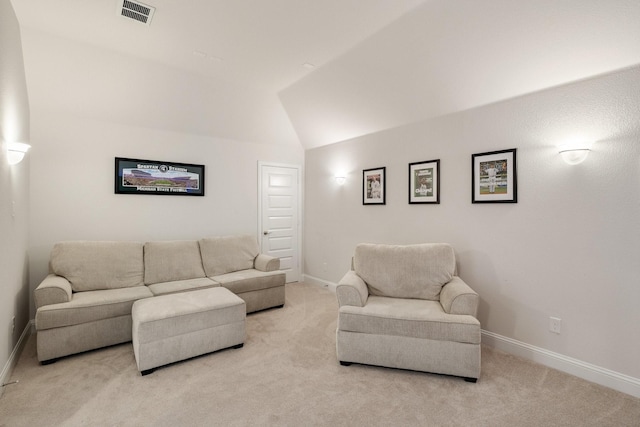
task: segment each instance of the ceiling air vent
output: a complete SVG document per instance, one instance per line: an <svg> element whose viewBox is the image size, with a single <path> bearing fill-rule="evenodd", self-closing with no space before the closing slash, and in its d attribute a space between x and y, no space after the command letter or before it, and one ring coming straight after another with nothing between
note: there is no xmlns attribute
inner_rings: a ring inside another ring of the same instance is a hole
<svg viewBox="0 0 640 427"><path fill-rule="evenodd" d="M155 11L155 8L144 4L139 2L128 0L118 0L117 13L122 16L128 18L135 20L146 25L150 25L151 20Z"/></svg>

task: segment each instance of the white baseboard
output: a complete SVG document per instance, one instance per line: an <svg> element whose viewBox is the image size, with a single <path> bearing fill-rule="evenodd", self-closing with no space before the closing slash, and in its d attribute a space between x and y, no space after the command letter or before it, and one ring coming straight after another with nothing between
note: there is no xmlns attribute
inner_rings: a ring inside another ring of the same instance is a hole
<svg viewBox="0 0 640 427"><path fill-rule="evenodd" d="M303 281L306 283L324 287L328 287L331 291L335 292L335 291L337 284L312 276L308 275L304 274L306 275L303 275Z"/></svg>
<svg viewBox="0 0 640 427"><path fill-rule="evenodd" d="M7 383L9 380L14 367L17 363L20 355L31 333L33 325L33 320L28 322L20 337L8 359L0 374L0 397L2 396L5 387L2 387L2 385Z"/></svg>
<svg viewBox="0 0 640 427"><path fill-rule="evenodd" d="M482 330L482 343L497 349L572 375L603 386L640 398L640 379L626 375L557 353L519 341L484 330ZM337 284L312 276L304 275L304 282L325 287L335 292Z"/></svg>
<svg viewBox="0 0 640 427"><path fill-rule="evenodd" d="M636 378L613 371L541 348L487 331L482 329L482 343L500 350L535 362L589 381L640 398L640 379Z"/></svg>

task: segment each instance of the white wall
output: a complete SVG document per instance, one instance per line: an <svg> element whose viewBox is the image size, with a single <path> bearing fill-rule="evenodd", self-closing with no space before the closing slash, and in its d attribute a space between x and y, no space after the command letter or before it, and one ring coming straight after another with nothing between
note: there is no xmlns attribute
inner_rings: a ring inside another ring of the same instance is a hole
<svg viewBox="0 0 640 427"><path fill-rule="evenodd" d="M111 123L33 107L31 115L33 149L31 167L31 222L30 255L31 289L35 288L47 273L49 252L54 243L63 240L130 240L143 241L169 239L189 239L237 233L257 234L257 164L259 160L303 165L303 148L247 143ZM114 193L114 157L123 157L205 164L205 197L184 196L124 195Z"/></svg>
<svg viewBox="0 0 640 427"><path fill-rule="evenodd" d="M22 53L18 23L9 0L0 0L0 51L2 56L0 62L0 142L3 146L0 155L0 382L6 381L10 372L11 355L29 320L29 298L27 257L28 253L29 175L29 155L18 165L8 166L5 147L6 142L29 142L29 110ZM15 315L15 329L12 327L12 319Z"/></svg>
<svg viewBox="0 0 640 427"><path fill-rule="evenodd" d="M457 252L460 274L481 296L479 318L484 330L626 375L640 379L640 311L637 306L640 299L640 88L640 68L634 68L494 104L306 151L305 274L335 284L347 270L355 245L360 242L402 243L449 242ZM510 148L518 148L518 204L471 204L471 154ZM437 205L408 205L408 163L441 158L441 203ZM362 169L387 167L387 204L383 206L361 206ZM596 141L586 162L573 166L565 164L557 153L557 146L575 135ZM562 334L549 332L549 316L562 318ZM337 187L332 177L339 172L348 172L346 185Z"/></svg>
<svg viewBox="0 0 640 427"><path fill-rule="evenodd" d="M32 161L31 165L30 290L34 289L47 274L50 249L55 242L74 239L129 240L193 239L211 235L257 232L257 162L264 161L303 165L304 154L287 117L275 94L266 94L259 89L230 84L213 75L208 78L152 61L115 52L82 42L49 35L30 28L23 28L23 44L31 110ZM205 197L114 195L114 157L122 157L201 164L205 165Z"/></svg>

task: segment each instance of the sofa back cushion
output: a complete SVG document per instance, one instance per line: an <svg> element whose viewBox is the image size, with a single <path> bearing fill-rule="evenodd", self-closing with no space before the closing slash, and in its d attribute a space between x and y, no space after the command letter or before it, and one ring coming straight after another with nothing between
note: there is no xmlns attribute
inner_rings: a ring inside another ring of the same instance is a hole
<svg viewBox="0 0 640 427"><path fill-rule="evenodd" d="M74 292L111 289L130 287L142 285L144 272L143 255L143 244L138 242L88 241L70 241L55 244L51 253L50 263L51 271L57 275L64 277L69 281Z"/></svg>
<svg viewBox="0 0 640 427"><path fill-rule="evenodd" d="M144 244L144 283L148 285L151 284L181 280L200 278L205 278L198 242L194 240L192 241L166 241L148 242Z"/></svg>
<svg viewBox="0 0 640 427"><path fill-rule="evenodd" d="M402 246L398 245L366 244L357 245L353 262L355 271L366 283L372 295L402 298L409 298L431 300L439 300L441 288L453 278L455 271L455 255L453 249L447 244L423 244Z"/></svg>
<svg viewBox="0 0 640 427"><path fill-rule="evenodd" d="M204 268L207 276L210 277L237 271L254 268L254 259L260 252L259 246L255 237L248 235L239 235L235 236L230 236L207 238L199 240Z"/></svg>

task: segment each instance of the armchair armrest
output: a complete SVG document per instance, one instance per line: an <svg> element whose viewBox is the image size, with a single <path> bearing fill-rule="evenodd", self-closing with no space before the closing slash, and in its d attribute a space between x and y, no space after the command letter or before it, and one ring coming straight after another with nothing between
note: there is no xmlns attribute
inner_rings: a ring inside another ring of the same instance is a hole
<svg viewBox="0 0 640 427"><path fill-rule="evenodd" d="M34 291L34 296L36 309L46 305L61 303L70 301L72 297L72 290L70 282L64 277L53 274L49 274Z"/></svg>
<svg viewBox="0 0 640 427"><path fill-rule="evenodd" d="M452 280L445 285L443 287L440 294L440 302L446 312L450 314L470 315L476 318L479 301L479 295L472 289L458 276L454 276Z"/></svg>
<svg viewBox="0 0 640 427"><path fill-rule="evenodd" d="M368 298L369 292L366 283L352 270L347 272L339 282L336 288L336 295L340 306L347 305L362 307L364 306Z"/></svg>
<svg viewBox="0 0 640 427"><path fill-rule="evenodd" d="M267 272L272 271L276 271L280 269L280 258L274 257L264 254L258 254L254 261L254 268L261 271Z"/></svg>

